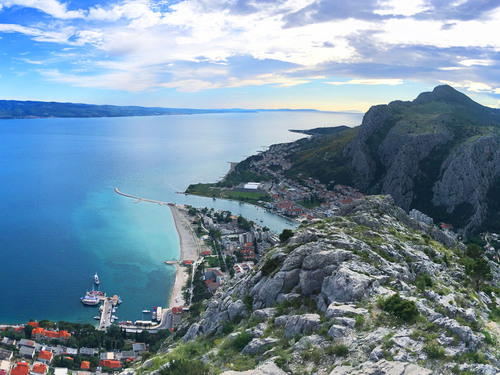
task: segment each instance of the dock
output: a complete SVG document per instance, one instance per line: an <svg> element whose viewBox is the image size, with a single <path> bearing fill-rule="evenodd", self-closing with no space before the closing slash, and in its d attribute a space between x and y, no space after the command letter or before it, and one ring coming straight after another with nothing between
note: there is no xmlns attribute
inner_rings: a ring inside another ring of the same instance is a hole
<svg viewBox="0 0 500 375"><path fill-rule="evenodd" d="M101 317L99 323L98 330L105 331L112 323L113 308L118 305L118 296L114 295L113 297L101 296L99 298L103 303L103 309L101 313Z"/></svg>

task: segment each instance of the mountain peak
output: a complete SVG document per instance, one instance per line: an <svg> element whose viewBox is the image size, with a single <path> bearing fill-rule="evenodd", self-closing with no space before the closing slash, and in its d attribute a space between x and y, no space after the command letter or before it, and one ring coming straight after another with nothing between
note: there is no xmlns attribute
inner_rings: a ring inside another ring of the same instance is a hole
<svg viewBox="0 0 500 375"><path fill-rule="evenodd" d="M465 106L484 107L477 103L464 94L458 91L452 87L448 85L439 85L434 88L432 92L425 92L420 94L414 101L415 104L426 104L432 102L443 102L451 104L457 104Z"/></svg>

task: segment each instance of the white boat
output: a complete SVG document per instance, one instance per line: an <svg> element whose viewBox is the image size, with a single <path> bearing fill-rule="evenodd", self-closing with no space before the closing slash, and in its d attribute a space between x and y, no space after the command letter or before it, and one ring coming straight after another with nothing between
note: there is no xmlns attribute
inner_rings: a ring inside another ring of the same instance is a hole
<svg viewBox="0 0 500 375"><path fill-rule="evenodd" d="M98 284L99 286L100 282L99 278L96 272L94 276L94 281L97 286Z"/></svg>
<svg viewBox="0 0 500 375"><path fill-rule="evenodd" d="M112 319L114 320L118 320L118 318L114 315L112 315Z"/></svg>
<svg viewBox="0 0 500 375"><path fill-rule="evenodd" d="M94 306L99 304L101 300L95 297L85 296L86 297L81 297L81 302L86 305Z"/></svg>
<svg viewBox="0 0 500 375"><path fill-rule="evenodd" d="M145 309L141 311L143 312L141 313L147 314L151 312L150 310Z"/></svg>
<svg viewBox="0 0 500 375"><path fill-rule="evenodd" d="M94 315L94 319L99 320L101 319L101 317L96 315L95 317Z"/></svg>

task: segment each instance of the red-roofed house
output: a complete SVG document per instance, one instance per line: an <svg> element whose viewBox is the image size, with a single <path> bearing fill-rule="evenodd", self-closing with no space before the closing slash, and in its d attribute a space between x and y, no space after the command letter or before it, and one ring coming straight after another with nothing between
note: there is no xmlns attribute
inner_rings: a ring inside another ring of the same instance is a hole
<svg viewBox="0 0 500 375"><path fill-rule="evenodd" d="M35 363L30 373L33 375L42 375L46 374L48 369L47 365L40 363Z"/></svg>
<svg viewBox="0 0 500 375"><path fill-rule="evenodd" d="M25 362L18 362L16 366L16 367L11 370L11 375L28 375L30 369L29 368L29 364Z"/></svg>
<svg viewBox="0 0 500 375"><path fill-rule="evenodd" d="M41 350L39 353L38 357L38 361L39 361L47 365L49 365L52 363L53 359L53 353L49 351L45 350Z"/></svg>
<svg viewBox="0 0 500 375"><path fill-rule="evenodd" d="M107 359L99 362L99 366L102 366L107 367L112 369L115 368L121 368L121 364L119 361L113 360L107 360Z"/></svg>
<svg viewBox="0 0 500 375"><path fill-rule="evenodd" d="M59 331L52 331L46 330L40 327L33 329L32 333L32 337L36 340L42 341L44 340L51 339L55 339L60 341L65 342L68 340L71 335L69 332L63 330Z"/></svg>
<svg viewBox="0 0 500 375"><path fill-rule="evenodd" d="M80 369L85 370L89 370L90 368L90 362L88 361L82 361L81 364Z"/></svg>
<svg viewBox="0 0 500 375"><path fill-rule="evenodd" d="M28 322L27 325L33 326L35 328L39 327L39 322Z"/></svg>

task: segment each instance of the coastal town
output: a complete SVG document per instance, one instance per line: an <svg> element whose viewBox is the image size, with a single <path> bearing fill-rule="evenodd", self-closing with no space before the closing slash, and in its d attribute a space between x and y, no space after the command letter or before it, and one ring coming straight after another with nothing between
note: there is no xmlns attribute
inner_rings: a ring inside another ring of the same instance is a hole
<svg viewBox="0 0 500 375"><path fill-rule="evenodd" d="M227 211L161 202L125 194L115 189L117 194L134 199L134 203L158 204L171 210L180 241L180 257L175 260L162 260L167 266L176 267L176 276L168 307L157 307L149 320L113 322L112 313L119 302L119 297L115 296L111 298L102 293L94 291L82 298L82 303L90 299L104 303L97 326L59 322L33 321L18 325L0 325L0 375L64 375L75 372L79 375L103 374L117 372L147 358L158 349L158 344L184 327L187 318L200 313L206 301L231 279L240 278L254 269L268 248L287 240L293 231L285 230L280 234L274 233L267 228L245 218ZM281 156L290 145L275 145L251 162L252 169L273 177L271 181L257 182L247 181L234 189L241 191L268 194L271 199L260 202L267 210L299 222L313 221L332 216L342 206L363 198L363 194L351 187L342 185L326 186L317 180L309 178L298 181L285 177L284 172L288 166L286 159ZM498 261L500 238L496 233L482 234L481 240L485 242L484 250L490 259ZM412 210L409 215L415 220L434 226L432 218L417 210ZM440 228L452 236L456 236L449 224L441 223ZM97 273L95 278L98 285Z"/></svg>
<svg viewBox="0 0 500 375"><path fill-rule="evenodd" d="M80 375L103 374L119 371L147 357L158 349L155 345L175 332L193 306L210 297L222 285L233 277L239 278L253 269L266 249L280 241L278 236L268 229L229 212L205 208L199 209L187 206L170 205L180 240L181 252L178 262L166 261L167 265L176 267L176 278L170 301L170 306L164 309L158 306L154 319L138 321L118 321L102 326L102 317L97 325L59 322L33 321L16 325L0 325L0 375L42 375L46 374L65 375L71 373ZM106 302L108 297L99 294L100 298ZM117 299L115 295L110 301Z"/></svg>

